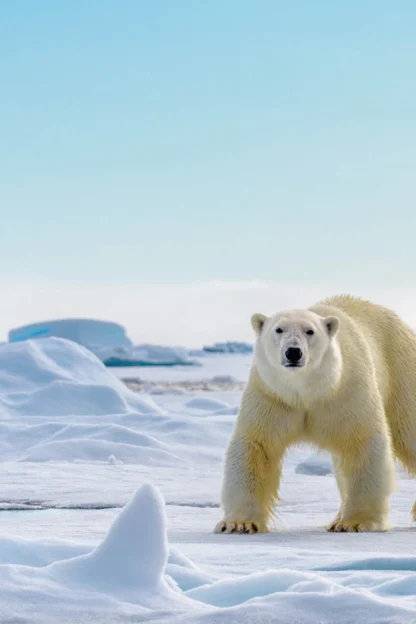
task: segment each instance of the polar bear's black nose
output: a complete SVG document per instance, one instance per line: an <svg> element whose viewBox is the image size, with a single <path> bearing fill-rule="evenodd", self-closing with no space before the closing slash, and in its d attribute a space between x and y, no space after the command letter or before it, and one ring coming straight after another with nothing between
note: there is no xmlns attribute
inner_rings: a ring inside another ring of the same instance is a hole
<svg viewBox="0 0 416 624"><path fill-rule="evenodd" d="M302 352L300 348L294 347L290 347L286 350L285 355L287 359L290 363L294 364L298 363L301 360L302 356Z"/></svg>

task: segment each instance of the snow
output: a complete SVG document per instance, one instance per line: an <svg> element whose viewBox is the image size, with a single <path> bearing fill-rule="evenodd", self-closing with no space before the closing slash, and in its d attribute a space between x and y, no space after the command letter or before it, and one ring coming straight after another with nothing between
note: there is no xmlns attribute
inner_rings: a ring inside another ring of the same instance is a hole
<svg viewBox="0 0 416 624"><path fill-rule="evenodd" d="M224 453L236 416L242 390L222 390L221 380L245 378L250 358L244 354L206 355L200 379L211 379L213 391L190 391L185 384L197 381L194 368L182 369L182 380L177 368L160 368L156 380L149 371L149 384L165 383L163 394L134 393L112 374L93 353L81 346L57 337L0 345L0 451L3 487L0 499L0 594L2 622L45 624L53 623L84 624L155 621L161 624L263 622L383 623L416 622L416 574L415 531L409 518L415 490L414 481L398 468L399 489L392 498L392 530L385 534L327 534L323 527L338 509L339 499L328 456L303 448L293 449L286 458L275 530L265 535L213 535L212 529L221 516L219 501ZM169 384L183 384L182 393L171 391Z"/></svg>
<svg viewBox="0 0 416 624"><path fill-rule="evenodd" d="M124 594L135 589L157 592L167 589L164 574L168 556L164 502L161 495L153 486L145 484L136 493L132 500L123 508L100 545L90 553L68 560L55 563L50 566L50 571L55 578L92 587L111 594Z"/></svg>
<svg viewBox="0 0 416 624"><path fill-rule="evenodd" d="M101 543L90 552L51 563L45 566L27 566L9 563L0 566L0 579L3 617L12 615L19 601L19 615L27 615L30 621L36 621L36 609L40 609L43 622L53 621L65 603L65 612L59 614L59 621L107 621L123 620L126 613L134 618L151 610L161 611L164 607L174 612L186 609L191 612L199 608L179 590L173 579L165 574L169 554L166 530L166 520L163 497L151 484L144 484L115 520Z"/></svg>
<svg viewBox="0 0 416 624"><path fill-rule="evenodd" d="M59 338L49 338L40 340L7 344L0 346L0 403L4 416L27 418L28 415L38 415L44 418L49 416L93 414L97 417L112 414L133 412L138 413L161 412L150 398L146 400L131 392L107 370L105 366L87 349L71 341Z"/></svg>

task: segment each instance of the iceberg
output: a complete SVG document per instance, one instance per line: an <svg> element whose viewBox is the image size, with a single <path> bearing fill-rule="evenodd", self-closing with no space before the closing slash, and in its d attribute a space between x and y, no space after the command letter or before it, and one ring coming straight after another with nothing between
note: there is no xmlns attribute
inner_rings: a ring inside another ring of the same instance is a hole
<svg viewBox="0 0 416 624"><path fill-rule="evenodd" d="M200 363L190 358L186 349L179 347L174 347L145 344L136 345L131 348L119 347L114 349L110 348L99 349L94 351L97 356L103 361L106 366L113 367L128 367L161 366L165 367L178 366L194 366Z"/></svg>
<svg viewBox="0 0 416 624"><path fill-rule="evenodd" d="M53 320L31 324L10 330L8 338L11 343L20 341L51 337L65 338L82 345L94 352L102 348L130 348L134 345L128 337L124 328L117 323L91 319L74 318L68 319Z"/></svg>
<svg viewBox="0 0 416 624"><path fill-rule="evenodd" d="M252 353L253 347L251 344L243 342L231 341L225 342L217 342L212 345L203 347L203 351L206 353Z"/></svg>
<svg viewBox="0 0 416 624"><path fill-rule="evenodd" d="M120 366L124 365L145 366L175 366L179 365L186 366L190 366L199 364L194 360L189 358L188 352L184 348L145 344L141 344L133 347L130 354L130 364L128 358L126 364L117 364ZM105 363L109 365L108 359Z"/></svg>
<svg viewBox="0 0 416 624"><path fill-rule="evenodd" d="M184 348L145 344L134 345L127 335L125 328L117 323L91 319L74 318L68 319L54 320L36 323L10 330L8 338L10 343L54 337L70 340L83 346L93 352L107 367L155 366L186 366L197 365L197 362L189 357L188 351Z"/></svg>

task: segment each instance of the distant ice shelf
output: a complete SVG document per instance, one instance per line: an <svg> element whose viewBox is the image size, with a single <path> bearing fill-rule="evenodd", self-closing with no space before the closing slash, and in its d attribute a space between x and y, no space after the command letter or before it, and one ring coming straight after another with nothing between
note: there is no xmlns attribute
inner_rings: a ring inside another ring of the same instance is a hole
<svg viewBox="0 0 416 624"><path fill-rule="evenodd" d="M9 342L12 343L54 337L63 338L77 343L87 348L100 358L106 366L119 367L170 366L193 366L199 363L190 357L188 352L185 348L145 344L134 345L127 335L125 328L117 323L91 319L73 318L71 319L59 319L36 323L13 329L9 332Z"/></svg>
<svg viewBox="0 0 416 624"><path fill-rule="evenodd" d="M95 352L98 357L100 357L106 366L119 367L154 367L161 366L165 367L180 366L194 366L200 364L195 360L190 358L187 350L179 347L174 347L146 344L141 345L137 345L129 349L124 348L100 350Z"/></svg>
<svg viewBox="0 0 416 624"><path fill-rule="evenodd" d="M251 344L243 342L231 341L226 342L218 342L211 345L207 345L203 347L203 352L208 353L250 353L254 350Z"/></svg>
<svg viewBox="0 0 416 624"><path fill-rule="evenodd" d="M112 322L91 319L77 318L71 318L46 321L23 326L9 331L9 342L18 342L30 339L37 339L49 337L56 337L69 339L88 348L93 351L103 348L115 348L119 347L128 348L133 348L133 343L128 337L124 328L119 324Z"/></svg>

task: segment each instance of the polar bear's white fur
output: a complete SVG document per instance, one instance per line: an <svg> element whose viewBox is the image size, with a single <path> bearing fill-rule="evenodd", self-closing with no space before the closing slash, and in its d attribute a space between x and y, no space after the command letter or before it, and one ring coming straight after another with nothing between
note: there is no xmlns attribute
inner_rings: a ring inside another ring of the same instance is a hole
<svg viewBox="0 0 416 624"><path fill-rule="evenodd" d="M336 296L305 310L295 310L278 313L270 318L256 313L251 319L257 338L252 368L232 437L227 451L222 496L223 519L215 528L216 532L266 532L277 499L283 459L286 449L296 443L307 442L331 453L341 500L340 510L327 529L333 531L383 531L388 529L388 499L394 487L395 456L403 463L412 475L416 475L416 337L412 330L390 310L350 296ZM416 503L412 513L416 521Z"/></svg>

